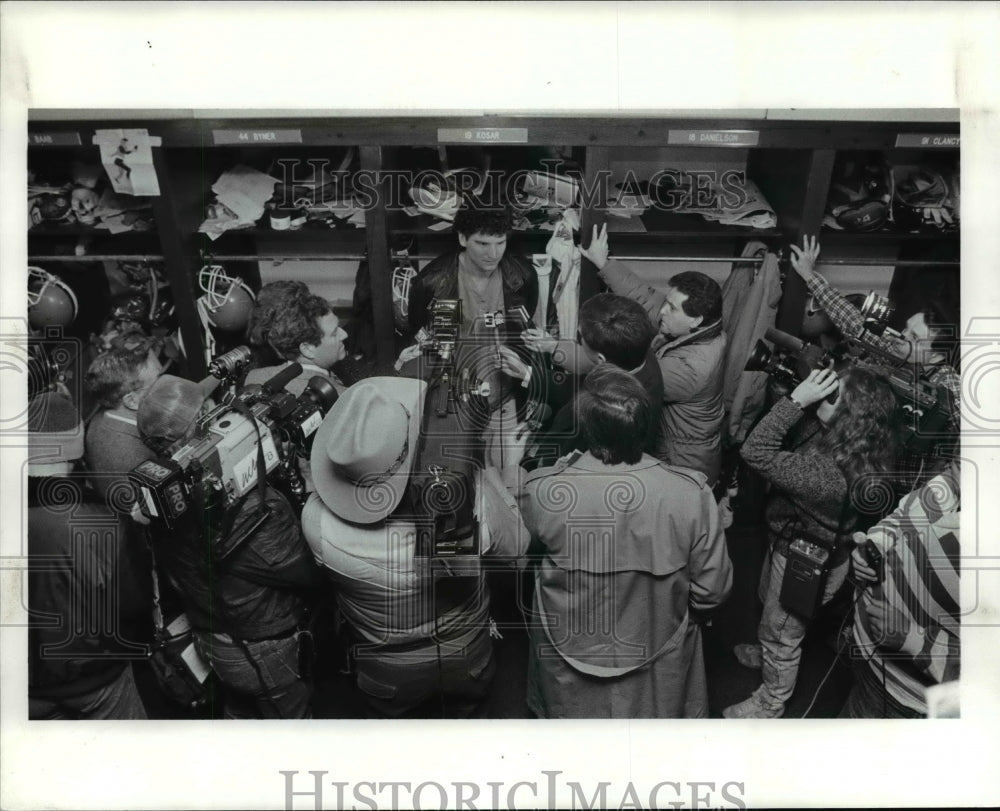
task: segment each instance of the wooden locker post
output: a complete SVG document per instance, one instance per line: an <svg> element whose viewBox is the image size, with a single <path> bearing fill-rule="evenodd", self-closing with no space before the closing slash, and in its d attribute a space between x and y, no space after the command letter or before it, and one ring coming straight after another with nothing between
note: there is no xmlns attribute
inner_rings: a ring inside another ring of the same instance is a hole
<svg viewBox="0 0 1000 811"><path fill-rule="evenodd" d="M808 174L798 228L788 235L794 244L801 244L803 236L810 235L819 237L836 155L835 150L817 149L811 153ZM800 334L808 293L805 283L789 266L784 279L782 296L776 319L776 328L796 336Z"/></svg>
<svg viewBox="0 0 1000 811"><path fill-rule="evenodd" d="M200 293L194 284L195 278L194 258L187 248L191 243L182 232L177 211L175 207L177 201L163 147L154 147L152 151L154 167L160 189L160 195L154 199L153 206L159 232L165 270L171 289L186 357L184 373L192 379L201 379L207 375L207 365L204 358L203 330L197 310L196 301Z"/></svg>
<svg viewBox="0 0 1000 811"><path fill-rule="evenodd" d="M382 177L383 149L377 145L360 146L360 163L362 171L377 173L377 201L365 212L366 228L365 238L371 290L377 362L381 365L389 365L394 361L395 349L388 225L386 205L389 191L387 178Z"/></svg>
<svg viewBox="0 0 1000 811"><path fill-rule="evenodd" d="M597 147L591 146L586 149L584 184L591 198L583 201L581 213L581 248L589 246L594 225L600 227L606 222L607 186L610 175L610 155L609 148L605 146ZM601 291L603 284L598 275L596 267L584 257L581 262L579 300L580 304Z"/></svg>

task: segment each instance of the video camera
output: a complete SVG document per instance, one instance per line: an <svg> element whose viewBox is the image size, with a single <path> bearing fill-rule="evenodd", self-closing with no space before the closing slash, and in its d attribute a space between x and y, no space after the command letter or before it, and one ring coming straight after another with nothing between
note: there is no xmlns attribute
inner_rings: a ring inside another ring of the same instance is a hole
<svg viewBox="0 0 1000 811"><path fill-rule="evenodd" d="M523 305L483 315L483 326L494 331L492 335L461 336L462 302L457 299L436 299L431 302L431 318L421 345L429 374L418 448L410 484L410 490L418 524L417 556L435 559L478 556L478 528L474 513L476 471L483 468L485 456L482 434L491 417L491 384L481 379L491 373L498 380L502 329L529 326L530 318Z"/></svg>
<svg viewBox="0 0 1000 811"><path fill-rule="evenodd" d="M460 299L449 300L435 299L430 303L431 315L426 339L421 343L421 348L424 353L436 355L441 363L453 363L454 355L458 343L462 318L462 304Z"/></svg>
<svg viewBox="0 0 1000 811"><path fill-rule="evenodd" d="M796 337L774 328L768 328L765 333L765 339L774 345L773 351L763 340L758 339L745 365L745 371L757 371L764 372L777 381L793 386L805 380L813 370L827 368L841 360L839 356L814 344L807 343Z"/></svg>
<svg viewBox="0 0 1000 811"><path fill-rule="evenodd" d="M834 367L854 366L871 370L886 379L896 396L902 433L902 450L911 453L926 453L931 451L938 440L950 436L946 430L951 414L951 396L947 389L921 379L914 368L866 339L866 332L903 341L902 334L886 326L893 307L884 297L870 291L861 308L864 325L857 336L848 336L836 349L829 351L773 328L766 329L765 339L774 345L774 350L758 338L745 366L745 371L763 371L779 383L793 387L804 380L812 370ZM827 398L830 403L836 402L837 392Z"/></svg>
<svg viewBox="0 0 1000 811"><path fill-rule="evenodd" d="M463 420L471 423L465 430L475 430L476 425L482 428L489 413L490 384L480 380L476 373L474 356L470 358L467 346L463 348L460 333L462 321L462 301L457 299L434 299L431 303L431 317L426 334L421 341L425 375L429 381L427 404L440 419L451 413L458 414Z"/></svg>
<svg viewBox="0 0 1000 811"><path fill-rule="evenodd" d="M48 350L42 341L29 338L27 358L28 396L29 400L42 393L56 390L64 376L63 372L52 356L52 352Z"/></svg>
<svg viewBox="0 0 1000 811"><path fill-rule="evenodd" d="M902 341L902 334L888 327L888 322L893 312L893 306L884 296L870 290L859 309L864 323L857 336L848 336L842 345L830 351L773 328L768 328L764 338L774 344L776 349L772 350L759 338L745 366L745 371L762 371L782 382L796 384L805 379L812 370L870 359L882 361L881 365L895 367L900 364L900 358L889 354L865 338L866 333Z"/></svg>
<svg viewBox="0 0 1000 811"><path fill-rule="evenodd" d="M856 336L848 336L845 340L845 356L858 366L882 373L887 379L899 402L898 414L902 427L902 447L907 452L922 454L931 452L939 439L952 437L947 430L952 411L952 395L947 389L920 379L914 367L869 341L866 336L871 334L906 344L901 332L887 327L895 307L886 298L870 290L859 310L864 319L863 327Z"/></svg>
<svg viewBox="0 0 1000 811"><path fill-rule="evenodd" d="M866 330L876 335L889 337L902 340L902 334L888 327L888 322L894 311L894 305L885 297L873 291L869 291L860 308L860 312L864 320L862 332Z"/></svg>
<svg viewBox="0 0 1000 811"><path fill-rule="evenodd" d="M432 303L428 334L421 345L431 372L425 397L418 448L410 483L410 489L418 526L417 557L438 558L478 554L478 526L473 511L475 469L482 466L483 452L480 435L489 414L488 396L489 387L475 379L468 365L459 362L460 331L462 320L462 301L435 299Z"/></svg>
<svg viewBox="0 0 1000 811"><path fill-rule="evenodd" d="M168 450L169 458L145 461L128 474L141 510L146 517L163 521L170 528L196 504L197 493L214 492L217 502L227 509L258 485L258 476L274 474L286 481L293 496L304 499L304 489L295 460L298 455L307 452L314 433L337 398L337 392L326 378L317 375L311 379L302 395L297 398L285 389L286 384L301 374L301 366L293 362L263 384L244 387L236 394L230 394L217 406L198 420L194 436L180 441ZM240 367L249 361L249 351L243 346L216 359L209 367L214 376L225 380L242 373Z"/></svg>

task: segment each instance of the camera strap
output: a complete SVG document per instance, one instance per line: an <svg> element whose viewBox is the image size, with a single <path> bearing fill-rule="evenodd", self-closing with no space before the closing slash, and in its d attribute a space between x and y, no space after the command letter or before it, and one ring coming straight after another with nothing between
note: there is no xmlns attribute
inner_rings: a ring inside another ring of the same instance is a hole
<svg viewBox="0 0 1000 811"><path fill-rule="evenodd" d="M244 402L236 400L231 405L232 409L246 418L247 418L253 427L257 438L257 461L258 489L260 497L262 509L266 509L266 479L267 471L259 425Z"/></svg>
<svg viewBox="0 0 1000 811"><path fill-rule="evenodd" d="M840 545L840 540L844 532L844 527L850 508L850 488L848 484L848 491L835 527L831 527L818 519L816 515L811 516L814 521L827 529L833 529L834 539L832 546L804 530L806 525L799 507L795 502L791 502L796 512L795 517L787 519L777 536L789 542L796 537L803 536L807 540L832 552Z"/></svg>
<svg viewBox="0 0 1000 811"><path fill-rule="evenodd" d="M162 641L165 634L166 627L161 604L160 584L156 556L153 544L147 534L146 541L150 554L153 609L153 615L154 631L157 641Z"/></svg>
<svg viewBox="0 0 1000 811"><path fill-rule="evenodd" d="M264 523L270 515L270 510L267 504L266 462L264 456L261 433L256 420L245 403L236 399L231 405L232 410L244 416L252 425L257 436L257 484L260 501L257 516L244 527L237 538L229 538L239 511L234 509L228 510L224 518L220 531L219 540L227 540L226 547L219 556L219 561L224 561L232 555L252 533ZM219 543L213 545L213 549L219 549Z"/></svg>

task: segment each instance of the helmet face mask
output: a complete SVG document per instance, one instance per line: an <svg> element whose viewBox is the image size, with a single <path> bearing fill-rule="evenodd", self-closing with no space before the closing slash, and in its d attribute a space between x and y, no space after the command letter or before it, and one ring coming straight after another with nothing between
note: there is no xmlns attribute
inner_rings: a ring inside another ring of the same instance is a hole
<svg viewBox="0 0 1000 811"><path fill-rule="evenodd" d="M957 227L955 219L955 203L949 183L942 174L928 167L915 167L908 170L902 170L895 187L892 209L893 220L902 228L914 232L929 228L944 230Z"/></svg>
<svg viewBox="0 0 1000 811"><path fill-rule="evenodd" d="M211 265L202 268L199 274L199 284L204 293L199 299L199 305L203 310L207 322L215 328L229 332L243 332L246 328L256 299L252 291L241 278L229 276L223 267L216 265Z"/></svg>
<svg viewBox="0 0 1000 811"><path fill-rule="evenodd" d="M34 329L43 329L49 327L68 327L75 320L79 310L77 298L71 288L58 277L39 267L28 266L28 285L27 296L29 325Z"/></svg>
<svg viewBox="0 0 1000 811"><path fill-rule="evenodd" d="M835 168L827 204L827 213L832 219L833 227L841 230L862 232L880 230L889 220L889 208L892 181L889 168L878 155L849 155L839 160Z"/></svg>

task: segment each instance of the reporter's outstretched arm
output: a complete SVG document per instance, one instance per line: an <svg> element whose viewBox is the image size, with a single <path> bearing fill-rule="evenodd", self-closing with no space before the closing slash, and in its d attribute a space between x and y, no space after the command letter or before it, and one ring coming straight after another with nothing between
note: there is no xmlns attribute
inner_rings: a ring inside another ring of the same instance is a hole
<svg viewBox="0 0 1000 811"><path fill-rule="evenodd" d="M790 263L795 272L804 280L809 291L837 329L846 336L857 337L864 333L864 340L889 353L894 353L897 347L894 342L865 330L863 315L840 292L830 285L828 281L815 270L815 264L820 252L820 247L816 237L804 236L802 249L792 244Z"/></svg>
<svg viewBox="0 0 1000 811"><path fill-rule="evenodd" d="M476 515L481 525L482 555L490 557L522 559L528 550L529 535L522 518L519 506L504 484L499 471L490 465L479 471L477 476Z"/></svg>
<svg viewBox="0 0 1000 811"><path fill-rule="evenodd" d="M688 566L690 581L690 591L689 602L692 609L702 614L722 604L730 593L733 581L733 572L717 504L710 489L704 484L699 495L701 518L699 534L691 548Z"/></svg>
<svg viewBox="0 0 1000 811"><path fill-rule="evenodd" d="M599 276L608 286L612 292L636 300L646 311L655 327L659 327L659 313L666 299L665 294L649 286L623 264L608 257L607 223L599 230L595 224L590 245L580 253L597 267Z"/></svg>

